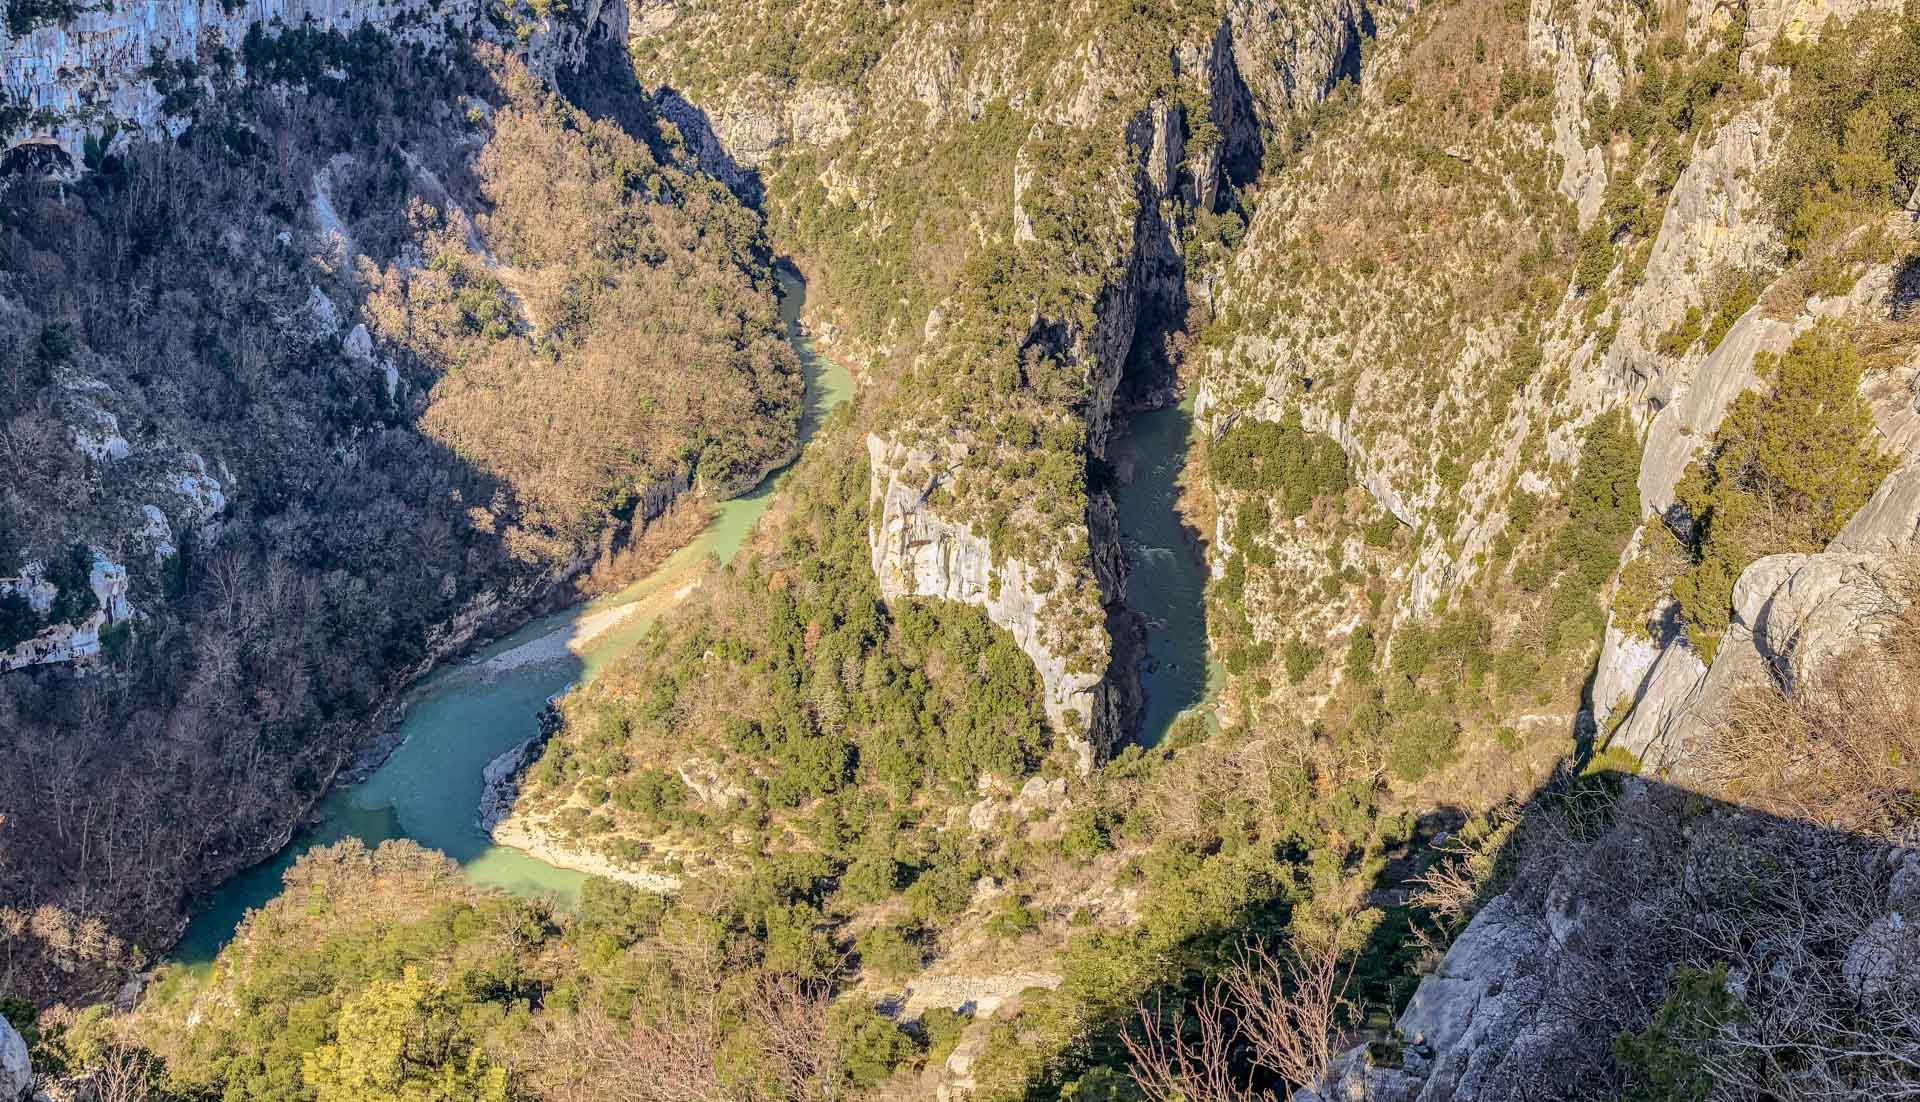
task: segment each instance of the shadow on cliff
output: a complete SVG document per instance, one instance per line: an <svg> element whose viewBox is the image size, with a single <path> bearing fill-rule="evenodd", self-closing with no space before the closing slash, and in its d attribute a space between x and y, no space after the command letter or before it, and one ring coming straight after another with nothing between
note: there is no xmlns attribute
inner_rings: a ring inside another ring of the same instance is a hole
<svg viewBox="0 0 1920 1102"><path fill-rule="evenodd" d="M468 646L580 596L479 513L514 496L507 479L420 429L438 367L398 353L394 384L383 382L378 350L356 349L348 270L304 260L295 236L331 205L346 239L386 262L402 249L409 197L486 208L443 109L469 96L498 104L503 90L481 65L446 65L352 37L289 33L261 44L260 71L339 62L357 77L278 97L223 83L179 141L128 146L115 171L55 184L23 175L0 194L0 259L19 310L0 329L0 375L0 408L19 411L50 441L84 374L90 401L118 414L135 456L112 470L87 470L63 448L9 474L9 508L56 528L73 506L61 496L83 482L175 477L160 467L189 444L204 450L226 496L217 516L190 528L173 507L177 553L163 563L129 547L143 625L88 676L54 667L0 676L0 752L1 905L70 907L72 920L104 916L120 945L165 950L193 913L182 957L208 960L246 911L278 892L281 874L303 848L352 836L371 842L406 835L469 862L488 847L474 823L481 771L492 757L534 733L542 702L584 673L563 624L541 637L542 657L490 675L450 662ZM110 991L127 962L36 951L38 933L21 938L0 983L44 1001ZM413 700L403 772L346 792L338 784L369 769L397 739L365 745L434 662L447 664ZM352 180L316 204L315 187L342 153L358 161ZM609 510L618 528L652 505L636 494ZM286 339L311 314L321 336ZM85 780L59 792L42 782L53 775Z"/></svg>
<svg viewBox="0 0 1920 1102"><path fill-rule="evenodd" d="M664 162L687 164L721 181L743 203L758 210L764 199L764 187L757 171L738 162L720 138L708 113L678 90L666 85L650 91L640 83L624 44L609 40L602 25L588 41L585 64L561 77L560 89L570 102L598 119L612 119L630 134L647 142L655 157Z"/></svg>
<svg viewBox="0 0 1920 1102"><path fill-rule="evenodd" d="M1920 1046L1907 1015L1920 971L1920 946L1902 920L1920 907L1920 863L1883 830L1845 830L1728 802L1667 781L1611 771L1579 772L1570 763L1510 817L1491 822L1460 817L1467 827L1428 856L1420 898L1392 906L1357 962L1356 978L1375 1012L1353 1043L1372 1037L1370 1056L1438 1099L1586 1099L1642 1089L1664 1074L1686 1087L1737 1086L1743 1097L1831 1097L1834 1085L1914 1084L1912 1057ZM1416 963L1432 973L1416 990L1405 980Z"/></svg>

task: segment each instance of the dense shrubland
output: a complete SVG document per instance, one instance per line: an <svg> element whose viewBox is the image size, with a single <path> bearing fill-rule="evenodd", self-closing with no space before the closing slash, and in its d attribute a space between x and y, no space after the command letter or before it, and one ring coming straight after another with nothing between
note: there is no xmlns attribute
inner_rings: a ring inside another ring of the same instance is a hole
<svg viewBox="0 0 1920 1102"><path fill-rule="evenodd" d="M527 776L526 806L556 812L568 832L619 855L674 839L711 851L714 837L742 825L756 834L751 846L783 847L792 816L829 855L870 834L870 843L937 818L926 804L971 798L982 776L1018 784L1050 752L1033 669L1010 638L971 607L933 603L883 606L868 562L866 476L843 418L820 439L785 483L779 510L734 563L710 573L697 592L595 681L563 702L564 725ZM676 769L689 762L729 795L707 801L691 790Z"/></svg>
<svg viewBox="0 0 1920 1102"><path fill-rule="evenodd" d="M10 472L0 498L9 562L51 561L57 619L84 618L93 597L74 541L81 537L130 567L132 602L147 618L114 638L96 674L22 670L0 679L0 908L37 916L6 985L47 996L160 948L175 934L183 898L269 847L349 757L381 703L448 641L437 625L500 597L494 628L551 594L581 565L616 556L677 483L733 492L791 453L799 406L799 376L776 314L756 217L708 179L654 153L646 102L629 92L631 132L540 92L510 60L410 53L365 28L349 38L302 30L242 43L251 71L286 80L284 95L233 77L231 52L207 63L218 97L181 86L196 123L176 142L131 145L72 186L15 178L0 199L0 451ZM314 188L326 188L347 239L371 257L305 256ZM68 423L87 426L95 408L113 413L133 452L126 460L91 461L74 448ZM227 501L217 515L182 506L172 486L203 455ZM78 971L39 971L75 930L101 918L113 933ZM172 516L177 551L161 559L137 538L146 501ZM342 345L365 280L372 284L365 317L379 335L370 362ZM0 610L8 640L35 626L12 601ZM308 306L315 286L334 303L337 329ZM337 65L350 79L306 79Z"/></svg>
<svg viewBox="0 0 1920 1102"><path fill-rule="evenodd" d="M782 1098L917 1097L964 1032L974 1030L976 1099L1231 1099L1306 1082L1357 1027L1386 1038L1371 1056L1398 1061L1390 1023L1418 976L1496 892L1543 913L1564 869L1578 869L1583 937L1553 947L1571 975L1609 977L1598 1006L1583 988L1549 1011L1587 1015L1563 1065L1587 1097L1790 1096L1803 1085L1905 1090L1914 1049L1904 984L1860 994L1847 949L1890 903L1892 872L1880 843L1911 822L1915 616L1893 583L1876 643L1791 698L1756 688L1709 741L1705 797L1621 776L1638 765L1621 751L1589 759L1573 737L1621 554L1640 518L1637 426L1616 411L1570 410L1539 335L1557 319L1602 330L1644 267L1665 198L1699 139L1756 92L1736 68L1737 33L1687 40L1659 8L1631 10L1647 40L1619 104L1593 105L1619 162L1593 230L1578 234L1543 153L1553 79L1525 66L1520 6L1463 2L1424 12L1382 88L1343 92L1283 144L1289 170L1266 194L1297 213L1243 241L1246 297L1226 294L1197 337L1227 365L1217 395L1241 417L1202 445L1226 555L1208 594L1209 629L1231 686L1216 730L1192 717L1151 750L1132 748L1034 811L1007 812L1011 787L1057 776L1029 665L975 609L879 600L870 571L861 431L909 408L991 397L997 462L985 524L1009 537L1017 494L1046 495L1029 517L1071 522L1086 473L1076 378L1059 358L1006 340L1008 319L1077 308L1072 281L1022 248L954 245L970 228L936 222L960 192L881 198L913 217L863 224L852 193L827 200L816 153L796 153L769 174L776 217L832 275L818 283L867 337L947 296L950 342L825 432L747 548L599 680L570 695L523 798L570 843L685 880L670 898L594 881L576 915L470 891L442 864L401 847L311 855L208 978L168 971L133 1021L42 1021L47 1056L87 1064L131 1042L166 1060L161 1082L184 1097ZM1683 483L1684 539L1655 524L1612 597L1620 627L1638 630L1670 594L1699 647L1725 626L1731 580L1759 554L1821 547L1885 471L1857 387L1895 338L1820 327L1766 364ZM1899 137L1906 92L1836 45L1783 52L1813 93L1788 105L1785 232L1808 226L1795 263L1811 271L1913 183ZM515 317L509 286L442 225L410 309L456 341L429 350L462 370L497 344L570 356L562 296L512 286L542 324ZM1362 487L1360 465L1296 417L1260 423L1243 412L1268 396L1235 341L1260 317L1296 319L1275 355L1314 357L1287 399L1321 395L1362 450L1401 435L1421 442L1384 477L1420 509L1403 525ZM793 85L870 71L891 16L826 5L844 50L806 51L792 7L767 3L765 23L700 62ZM871 1002L926 973L1005 970L1039 961L1061 978L980 1024L945 1009L898 1027ZM1711 350L1774 272L1716 271L1703 304L1655 342L1666 357ZM1001 103L965 125L987 128L886 179L917 188L919 168L1016 135ZM1430 610L1414 612L1406 580L1432 545L1463 560ZM594 180L640 151L556 151L536 128L529 143ZM574 262L535 222L508 268ZM1002 189L1004 162L981 155L942 187ZM1051 232L1086 240L1072 185L1059 207L1034 207ZM1873 37L1869 54L1897 73L1914 37ZM510 194L556 195L545 181L486 172ZM1913 971L1907 938L1884 947L1898 977ZM99 946L104 930L64 928L67 945ZM1469 554L1451 540L1479 524L1488 536ZM481 226L512 236L499 209Z"/></svg>

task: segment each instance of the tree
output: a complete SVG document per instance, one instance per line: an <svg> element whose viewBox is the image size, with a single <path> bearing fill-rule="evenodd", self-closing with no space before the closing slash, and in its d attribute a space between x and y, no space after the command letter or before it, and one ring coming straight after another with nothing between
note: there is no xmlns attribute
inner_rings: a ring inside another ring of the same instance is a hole
<svg viewBox="0 0 1920 1102"><path fill-rule="evenodd" d="M514 1097L506 1068L493 1066L459 1021L459 1003L442 984L426 979L409 966L400 980L376 985L345 1004L338 1013L336 1039L305 1056L302 1079L320 1102L502 1102Z"/></svg>
<svg viewBox="0 0 1920 1102"><path fill-rule="evenodd" d="M48 613L53 622L80 625L99 609L99 600L91 585L91 575L94 559L91 549L84 543L76 542L57 555L49 566L45 577L58 588Z"/></svg>
<svg viewBox="0 0 1920 1102"><path fill-rule="evenodd" d="M1769 554L1822 551L1868 498L1896 462L1878 444L1871 410L1858 392L1862 368L1854 348L1825 323L1798 338L1783 357L1765 357L1757 368L1768 389L1745 393L1736 400L1703 457L1690 466L1676 494L1692 519L1691 568L1675 580L1674 591L1695 644L1709 660L1730 619L1733 586L1747 565Z"/></svg>
<svg viewBox="0 0 1920 1102"><path fill-rule="evenodd" d="M1144 1006L1136 1007L1142 1035L1123 1034L1135 1081L1150 1102L1254 1102L1271 1096L1253 1085L1258 1076L1277 1077L1293 1090L1317 1085L1331 1063L1340 1029L1355 1009L1347 996L1352 967L1341 968L1337 935L1319 946L1279 956L1253 943L1243 944L1239 957L1191 1004L1191 1030L1172 1022L1170 1028Z"/></svg>
<svg viewBox="0 0 1920 1102"><path fill-rule="evenodd" d="M21 642L31 638L39 631L40 626L38 617L25 597L16 592L10 591L0 597L0 650L7 650Z"/></svg>

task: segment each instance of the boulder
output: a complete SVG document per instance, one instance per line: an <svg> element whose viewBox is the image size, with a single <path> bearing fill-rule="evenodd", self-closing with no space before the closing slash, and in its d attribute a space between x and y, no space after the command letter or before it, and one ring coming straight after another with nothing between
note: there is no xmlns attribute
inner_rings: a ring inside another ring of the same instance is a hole
<svg viewBox="0 0 1920 1102"><path fill-rule="evenodd" d="M25 1040L4 1017L0 1017L0 1102L17 1102L27 1097L35 1081Z"/></svg>

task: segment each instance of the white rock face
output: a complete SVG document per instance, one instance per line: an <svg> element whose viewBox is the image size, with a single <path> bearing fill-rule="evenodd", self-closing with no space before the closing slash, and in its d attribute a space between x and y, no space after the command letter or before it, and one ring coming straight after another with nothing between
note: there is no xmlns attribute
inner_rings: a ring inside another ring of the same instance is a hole
<svg viewBox="0 0 1920 1102"><path fill-rule="evenodd" d="M196 453L189 453L184 457L189 468L177 477L174 486L175 491L188 502L195 522L205 523L223 511L227 503L221 481L208 473L204 459Z"/></svg>
<svg viewBox="0 0 1920 1102"><path fill-rule="evenodd" d="M1718 428L1734 400L1756 382L1755 359L1761 352L1782 353L1806 325L1765 318L1756 307L1743 316L1701 365L1684 396L1661 410L1648 430L1638 485L1643 510L1651 514L1663 514L1674 505L1675 488L1698 449Z"/></svg>
<svg viewBox="0 0 1920 1102"><path fill-rule="evenodd" d="M92 431L76 426L73 431L76 448L94 462L100 463L124 460L132 454L130 444L121 433L116 415L109 412L97 409L92 411L94 423Z"/></svg>
<svg viewBox="0 0 1920 1102"><path fill-rule="evenodd" d="M1688 930L1730 903L1725 886L1701 888L1723 874L1729 842L1758 839L1773 855L1797 852L1818 838L1817 828L1786 824L1728 806L1705 807L1688 790L1627 778L1611 818L1592 842L1535 854L1507 890L1480 909L1432 973L1424 977L1396 1026L1402 1042L1399 1068L1369 1067L1364 1046L1341 1055L1321 1088L1293 1095L1293 1102L1517 1102L1531 1098L1588 1098L1595 1064L1603 1061L1622 1008L1611 1004L1625 984L1663 978ZM1885 855L1896 866L1884 901L1876 894L1859 898L1860 911L1838 935L1845 940L1842 975L1862 1001L1909 1005L1917 993L1920 928L1914 910L1920 858L1894 849ZM1831 878L1857 886L1853 873L1803 869L1816 883ZM1645 930L1644 944L1630 937Z"/></svg>
<svg viewBox="0 0 1920 1102"><path fill-rule="evenodd" d="M163 559L174 552L177 548L170 525L165 515L156 505L148 504L142 506L145 523L140 533L140 537L146 544L156 560Z"/></svg>
<svg viewBox="0 0 1920 1102"><path fill-rule="evenodd" d="M322 334L332 334L338 332L340 321L337 308L329 296L316 286L311 288L306 303L306 309Z"/></svg>
<svg viewBox="0 0 1920 1102"><path fill-rule="evenodd" d="M357 362L366 363L371 361L373 346L371 335L364 324L357 323L343 340L343 352L350 358Z"/></svg>
<svg viewBox="0 0 1920 1102"><path fill-rule="evenodd" d="M34 1085L35 1078L31 1068L28 1049L24 1040L5 1018L0 1018L0 1102L13 1102L25 1098Z"/></svg>
<svg viewBox="0 0 1920 1102"><path fill-rule="evenodd" d="M36 133L51 137L79 159L85 137L106 121L154 137L176 134L178 123L165 117L162 94L145 71L154 57L194 60L201 45L219 42L237 51L251 25L298 26L310 21L322 28L349 31L366 22L390 28L404 41L436 44L444 40L446 25L470 30L480 10L475 0L246 0L230 9L218 0L134 0L92 6L64 24L45 24L8 43L0 57L0 82L14 99L37 111L48 111L62 120ZM9 146L25 135L0 135Z"/></svg>
<svg viewBox="0 0 1920 1102"><path fill-rule="evenodd" d="M1564 160L1559 190L1577 206L1580 226L1587 226L1601 207L1607 178L1604 150L1585 145L1584 102L1595 93L1617 98L1623 82L1620 63L1607 39L1590 31L1596 4L1555 5L1545 0L1536 0L1529 15L1528 62L1551 71L1556 91L1552 128L1552 149Z"/></svg>
<svg viewBox="0 0 1920 1102"><path fill-rule="evenodd" d="M1595 672L1592 699L1596 722L1603 730L1613 709L1623 702L1630 706L1641 694L1649 675L1662 652L1662 647L1650 638L1629 637L1609 624Z"/></svg>
<svg viewBox="0 0 1920 1102"><path fill-rule="evenodd" d="M99 607L80 624L58 623L44 627L38 634L0 653L0 671L92 658L101 652L101 632L108 627L130 621L135 611L128 599L128 577L125 567L106 558L96 548L88 582ZM0 579L0 594L21 593L37 614L46 615L59 589L45 579L45 567L39 562L28 562L17 579Z"/></svg>
<svg viewBox="0 0 1920 1102"><path fill-rule="evenodd" d="M721 769L719 763L703 756L694 755L676 763L675 770L682 781L703 804L724 810L746 799L748 794L745 789L728 778Z"/></svg>
<svg viewBox="0 0 1920 1102"><path fill-rule="evenodd" d="M8 148L29 140L57 142L76 163L82 159L86 139L112 126L125 133L148 137L177 136L185 122L164 113L164 97L149 72L153 59L196 60L218 45L237 51L256 23L271 33L304 25L347 33L367 23L385 30L402 43L435 47L457 39L490 37L524 53L530 67L543 76L582 59L586 37L579 29L603 26L616 41L625 40L626 4L605 0L589 0L576 23L542 22L524 42L482 19L485 5L476 0L117 0L91 5L70 20L38 26L17 39L0 38L0 89L35 115L21 131L0 135L0 143ZM237 74L245 76L245 65L236 61ZM204 75L200 87L212 88Z"/></svg>
<svg viewBox="0 0 1920 1102"><path fill-rule="evenodd" d="M992 622L1008 631L1037 668L1042 682L1044 711L1056 731L1068 732L1085 768L1091 769L1096 750L1086 738L1094 719L1102 677L1101 671L1069 671L1065 658L1051 650L1041 628L1052 594L1037 592L1034 581L1042 571L1018 559L1005 559L996 568L993 552L985 538L932 512L927 501L943 474L933 457L871 435L867 440L871 470L870 500L873 504L872 566L884 598L925 597L957 601L983 608ZM1048 578L1055 574L1050 564L1044 568Z"/></svg>

